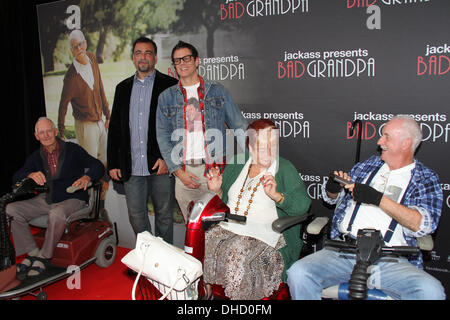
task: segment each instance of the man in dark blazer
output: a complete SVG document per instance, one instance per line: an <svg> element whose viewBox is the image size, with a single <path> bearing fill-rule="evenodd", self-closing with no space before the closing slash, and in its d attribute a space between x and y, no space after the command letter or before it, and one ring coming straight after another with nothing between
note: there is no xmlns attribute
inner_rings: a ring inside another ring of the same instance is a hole
<svg viewBox="0 0 450 320"><path fill-rule="evenodd" d="M131 226L136 234L145 231L151 232L151 227L148 217L147 201L149 196L151 197L155 214L155 236L159 236L169 243L173 243L173 214L174 192L174 178L170 176L166 165L161 155L156 138L155 117L159 94L167 88L177 83L176 79L160 73L155 67L157 60L157 46L152 40L145 37L140 37L133 43L132 59L136 69L136 74L119 83L116 87L108 133L107 158L107 168L112 179L123 182Z"/></svg>

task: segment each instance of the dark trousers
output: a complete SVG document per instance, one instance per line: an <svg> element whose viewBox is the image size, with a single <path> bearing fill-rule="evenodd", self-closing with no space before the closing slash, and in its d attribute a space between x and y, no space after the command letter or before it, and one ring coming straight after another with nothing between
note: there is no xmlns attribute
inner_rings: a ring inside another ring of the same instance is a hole
<svg viewBox="0 0 450 320"><path fill-rule="evenodd" d="M163 238L167 242L173 244L173 218L174 190L174 177L170 177L168 174L160 175L153 174L148 176L131 176L129 180L124 183L124 187L129 216L129 220L133 229L136 234L146 231L151 232L151 227L148 215L148 197L150 196L153 204L155 216L155 236Z"/></svg>

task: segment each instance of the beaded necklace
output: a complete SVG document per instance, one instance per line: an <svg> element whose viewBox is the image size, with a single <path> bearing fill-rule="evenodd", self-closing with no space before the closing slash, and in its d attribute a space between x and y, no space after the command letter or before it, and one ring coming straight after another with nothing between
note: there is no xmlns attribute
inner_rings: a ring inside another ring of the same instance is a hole
<svg viewBox="0 0 450 320"><path fill-rule="evenodd" d="M242 186L240 190L240 192L238 196L238 201L236 202L235 213L236 214L238 214L240 202L242 198L242 196L246 188L245 185L249 176L251 166L250 164L246 177ZM248 202L249 203L246 209L246 211L244 211L244 216L247 216L253 201L253 198L260 185L262 180L263 180L263 176L262 176L257 183L253 189L253 192L251 193L250 198ZM249 184L248 191L252 190L251 186Z"/></svg>

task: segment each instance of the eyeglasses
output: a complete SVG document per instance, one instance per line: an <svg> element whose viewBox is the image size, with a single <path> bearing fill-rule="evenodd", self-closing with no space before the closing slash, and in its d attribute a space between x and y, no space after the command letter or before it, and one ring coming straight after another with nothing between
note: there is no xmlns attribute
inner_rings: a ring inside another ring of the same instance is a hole
<svg viewBox="0 0 450 320"><path fill-rule="evenodd" d="M193 55L187 55L185 56L184 56L180 58L173 58L173 65L177 65L181 63L181 59L182 60L187 63L191 61L194 57Z"/></svg>

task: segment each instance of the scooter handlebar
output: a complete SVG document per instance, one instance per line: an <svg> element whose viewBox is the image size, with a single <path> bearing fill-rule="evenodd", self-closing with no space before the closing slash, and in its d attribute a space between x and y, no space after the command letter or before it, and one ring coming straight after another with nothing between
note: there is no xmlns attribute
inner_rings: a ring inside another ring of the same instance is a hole
<svg viewBox="0 0 450 320"><path fill-rule="evenodd" d="M394 247L383 246L381 249L383 253L401 255L415 255L420 253L420 249L416 247L406 246L392 246ZM344 241L325 239L324 242L324 246L332 247L344 251L351 251L349 252L355 251L357 247L356 244L349 243Z"/></svg>
<svg viewBox="0 0 450 320"><path fill-rule="evenodd" d="M413 255L418 254L420 253L420 249L416 247L404 246L395 246L393 247L384 247L383 246L382 251L386 253L390 253L402 255Z"/></svg>
<svg viewBox="0 0 450 320"><path fill-rule="evenodd" d="M246 222L247 217L245 216L239 215L235 215L230 213L226 213L226 218L229 219L242 222Z"/></svg>
<svg viewBox="0 0 450 320"><path fill-rule="evenodd" d="M331 247L336 248L342 250L349 251L356 250L356 245L343 241L338 240L324 239L324 247Z"/></svg>

